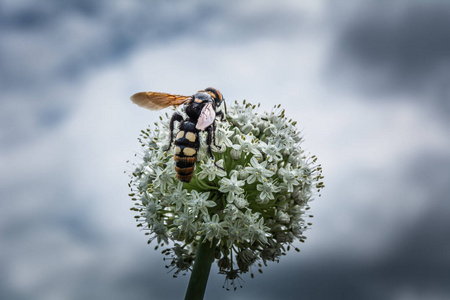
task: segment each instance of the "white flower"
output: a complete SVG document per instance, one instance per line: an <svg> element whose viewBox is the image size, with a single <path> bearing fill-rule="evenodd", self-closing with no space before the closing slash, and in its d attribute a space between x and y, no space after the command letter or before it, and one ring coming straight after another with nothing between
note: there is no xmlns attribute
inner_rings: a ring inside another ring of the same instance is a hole
<svg viewBox="0 0 450 300"><path fill-rule="evenodd" d="M241 210L240 210L232 203L228 202L228 206L227 204L224 210L224 219L227 219L228 221L232 220L231 221L235 220L241 216L242 214Z"/></svg>
<svg viewBox="0 0 450 300"><path fill-rule="evenodd" d="M278 171L279 175L282 179L287 188L287 191L291 193L294 189L294 185L295 186L299 185L299 177L302 178L299 176L299 172L300 173L298 169L292 169L290 163L288 163L284 168L280 168Z"/></svg>
<svg viewBox="0 0 450 300"><path fill-rule="evenodd" d="M162 206L157 203L153 202L149 202L151 203L148 203L146 208L147 212L147 216L151 218L156 218L160 209L162 209Z"/></svg>
<svg viewBox="0 0 450 300"><path fill-rule="evenodd" d="M258 184L257 186L257 190L261 192L260 197L259 195L260 203L261 204L266 204L269 200L273 200L275 198L274 197L273 193L278 192L280 189L277 185L276 186L272 180L267 180L267 179L262 181L262 184Z"/></svg>
<svg viewBox="0 0 450 300"><path fill-rule="evenodd" d="M244 191L241 187L245 184L245 181L239 180L237 179L238 175L238 172L233 172L229 179L225 177L220 180L219 183L220 186L219 191L223 193L227 193L240 194Z"/></svg>
<svg viewBox="0 0 450 300"><path fill-rule="evenodd" d="M279 149L282 148L278 146L273 144L268 144L264 142L261 142L259 145L260 150L261 148L261 152L265 154L265 159L269 162L275 162L275 163L280 161L284 158L283 157Z"/></svg>
<svg viewBox="0 0 450 300"><path fill-rule="evenodd" d="M250 122L253 114L250 107L240 106L234 106L229 112L232 117L233 122L241 126L244 126Z"/></svg>
<svg viewBox="0 0 450 300"><path fill-rule="evenodd" d="M251 153L255 155L260 156L261 154L259 150L257 149L254 138L254 136L241 134L242 135L237 135L233 138L234 142L233 146L232 144L232 149L239 153L245 152L246 153Z"/></svg>
<svg viewBox="0 0 450 300"><path fill-rule="evenodd" d="M265 219L261 218L256 221L257 222L252 222L248 225L247 234L246 234L250 241L250 243L254 243L258 239L261 243L266 244L267 242L266 233L269 229L268 227L264 225L264 220Z"/></svg>
<svg viewBox="0 0 450 300"><path fill-rule="evenodd" d="M204 216L209 214L208 213L208 208L216 206L216 202L209 200L210 192L198 193L197 191L193 190L190 197L188 204L193 210L193 214L196 215L200 213L201 212Z"/></svg>
<svg viewBox="0 0 450 300"><path fill-rule="evenodd" d="M227 240L227 244L228 248L231 248L234 243L243 241L247 235L248 227L245 227L241 219L237 219L235 220L229 221L229 225L227 229L227 236L228 234Z"/></svg>
<svg viewBox="0 0 450 300"><path fill-rule="evenodd" d="M157 239L157 242L160 243L163 241L166 243L168 243L167 227L162 223L158 222L155 222L153 225L153 230Z"/></svg>
<svg viewBox="0 0 450 300"><path fill-rule="evenodd" d="M223 177L227 175L227 173L222 169L218 168L212 160L207 160L206 162L201 165L201 171L197 173L198 178L201 179L208 178L209 181L213 181L217 175L219 177ZM215 163L220 167L223 167L223 159L222 159Z"/></svg>
<svg viewBox="0 0 450 300"><path fill-rule="evenodd" d="M150 129L143 131L139 140L143 147L141 161L135 166L129 185L132 190L131 196L135 204L132 208L139 226L149 235L149 243L156 239L160 247L164 242L165 254L172 254L171 268L176 269L175 273L191 269L198 243L205 241L215 245L221 273L226 274L228 278L236 278L237 274L248 272L251 265L269 261L278 261L296 239L303 241L305 231L308 227L307 216L308 204L313 198L315 192L323 187L321 166L317 165L315 156L305 155L301 145L302 139L297 130L295 121L288 120L276 106L272 112L259 114L255 112L256 106L245 102L229 105L225 122L218 118L216 122L215 141L211 146L214 158L208 153L206 143L207 132L199 133L200 145L193 179L188 184L177 181L173 157L173 143L170 151L164 151L169 144L169 124L170 116L166 115ZM167 245L170 239L174 244L173 248ZM178 112L185 116L183 109L179 107ZM174 137L178 130L176 121Z"/></svg>
<svg viewBox="0 0 450 300"><path fill-rule="evenodd" d="M160 191L163 192L169 185L173 184L175 179L174 178L175 172L174 174L173 168L167 168L163 170L161 168L157 168L156 170L156 174L154 182L154 187L160 187Z"/></svg>
<svg viewBox="0 0 450 300"><path fill-rule="evenodd" d="M182 183L178 182L176 186L168 193L163 196L164 202L164 204L168 207L175 205L175 211L181 211L187 200L188 196L188 192L182 188Z"/></svg>
<svg viewBox="0 0 450 300"><path fill-rule="evenodd" d="M230 130L229 129L229 124L226 122L221 122L217 129L215 133L216 143L216 144L223 149L217 149L219 150L223 150L218 152L220 152L224 151L227 147L231 147L232 143L233 144L231 140L230 141L230 137L232 137L234 132Z"/></svg>
<svg viewBox="0 0 450 300"><path fill-rule="evenodd" d="M194 236L198 229L198 223L196 222L193 214L189 213L187 209L186 209L182 212L180 212L174 221L174 224L177 225L180 230L189 236Z"/></svg>
<svg viewBox="0 0 450 300"><path fill-rule="evenodd" d="M245 170L249 175L248 174L247 181L250 185L251 184L257 180L258 182L262 182L266 179L271 177L276 173L267 168L267 161L260 163L258 161L254 156L250 160L250 166L246 167Z"/></svg>
<svg viewBox="0 0 450 300"><path fill-rule="evenodd" d="M224 229L225 226L226 228L227 222L223 221L220 221L220 217L216 214L212 216L212 218L208 215L204 216L205 223L204 221L202 228L205 233L205 239L212 241L214 238L219 239L227 235L227 230Z"/></svg>

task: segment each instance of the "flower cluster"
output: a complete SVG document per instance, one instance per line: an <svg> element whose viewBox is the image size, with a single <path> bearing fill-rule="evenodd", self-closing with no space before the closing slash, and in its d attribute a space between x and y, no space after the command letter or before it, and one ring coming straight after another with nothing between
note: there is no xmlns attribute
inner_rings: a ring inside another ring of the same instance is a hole
<svg viewBox="0 0 450 300"><path fill-rule="evenodd" d="M143 155L131 177L130 187L138 224L149 236L149 243L156 239L158 246L166 247L163 251L175 276L190 269L195 259L195 251L199 244L206 241L215 246L215 256L220 272L233 282L241 274L249 271L256 264L261 272L262 263L279 260L296 240L305 241L304 231L312 224L304 220L312 216L307 213L312 196L324 187L321 165L316 164L317 157L307 155L301 147L302 139L296 127L296 122L286 118L285 111L276 106L270 113L257 114L257 106L242 102L229 107L225 122L217 120L216 139L217 148L212 145L215 161L207 154L205 133L200 133L201 147L198 153L195 175L189 184L180 182L175 177L173 150L165 151L169 143L169 116L164 117L151 129L143 130L140 139L143 149Z"/></svg>

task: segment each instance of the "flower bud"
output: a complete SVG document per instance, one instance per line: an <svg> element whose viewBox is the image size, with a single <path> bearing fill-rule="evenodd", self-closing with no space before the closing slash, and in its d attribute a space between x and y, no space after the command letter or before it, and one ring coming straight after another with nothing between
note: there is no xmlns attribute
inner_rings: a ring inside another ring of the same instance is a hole
<svg viewBox="0 0 450 300"><path fill-rule="evenodd" d="M239 160L241 157L242 152L241 150L237 150L233 148L230 151L230 156L235 160Z"/></svg>
<svg viewBox="0 0 450 300"><path fill-rule="evenodd" d="M242 209L246 207L247 207L248 203L248 201L244 198L240 197L236 197L234 200L234 204L235 204L237 208Z"/></svg>
<svg viewBox="0 0 450 300"><path fill-rule="evenodd" d="M218 260L218 266L221 271L224 270L225 270L229 269L231 264L230 265L230 260L227 255L223 257Z"/></svg>
<svg viewBox="0 0 450 300"><path fill-rule="evenodd" d="M280 222L284 224L288 224L290 222L290 218L288 214L282 211L278 211L277 216L277 220Z"/></svg>
<svg viewBox="0 0 450 300"><path fill-rule="evenodd" d="M242 129L242 132L245 134L247 134L253 130L253 125L249 123L250 124L246 124Z"/></svg>

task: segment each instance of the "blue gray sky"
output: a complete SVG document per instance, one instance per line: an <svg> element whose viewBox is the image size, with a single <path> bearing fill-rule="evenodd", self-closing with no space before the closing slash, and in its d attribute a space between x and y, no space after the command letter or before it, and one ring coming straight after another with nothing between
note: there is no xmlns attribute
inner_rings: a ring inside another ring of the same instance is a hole
<svg viewBox="0 0 450 300"><path fill-rule="evenodd" d="M303 130L306 150L317 155L324 168L326 189L312 204L313 224L300 253L294 252L268 267L254 279L244 275L244 288L232 293L222 289L223 278L213 267L205 299L450 299L450 186L450 87L450 5L441 1L357 1L337 3L333 1L170 1L58 1L2 0L0 7L0 299L181 299L184 295L188 278L173 279L164 267L161 254L146 244L146 238L135 226L127 188L129 165L140 148L137 138L140 130L157 120L160 113L143 110L131 103L128 96L139 91L150 90L189 95L210 85L218 88L228 101L244 99L261 105L266 111L279 102Z"/></svg>

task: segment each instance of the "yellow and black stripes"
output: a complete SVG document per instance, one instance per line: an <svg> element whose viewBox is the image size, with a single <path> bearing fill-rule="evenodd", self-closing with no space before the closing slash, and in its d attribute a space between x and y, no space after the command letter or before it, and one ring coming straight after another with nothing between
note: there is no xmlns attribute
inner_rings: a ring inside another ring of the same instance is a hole
<svg viewBox="0 0 450 300"><path fill-rule="evenodd" d="M185 121L180 124L180 130L177 135L174 143L175 145L174 155L175 165L175 170L177 174L177 178L181 181L186 182L190 182L193 176L195 168L195 164L197 159L197 152L200 145L198 135L198 131L195 127L194 123L187 121Z"/></svg>
<svg viewBox="0 0 450 300"><path fill-rule="evenodd" d="M194 174L197 157L197 153L200 147L199 132L203 131L207 132L207 138L206 142L208 149L208 153L213 160L215 159L211 149L211 144L215 144L214 138L216 127L216 117L220 117L221 121L225 121L226 107L222 94L217 89L211 88L207 88L198 92L194 96L184 98L176 95L156 93L147 93L147 100L154 106L148 107L155 110L155 106L162 106L160 99L163 95L167 101L167 98L174 99L171 103L177 103L183 101L185 116L176 111L172 116L170 122L170 127L169 144L165 151L167 151L171 148L174 138L175 122L179 122L177 135L174 142L175 145L174 154L176 177L183 182L190 182ZM217 110L223 102L225 111ZM133 95L132 100L136 100ZM217 168L222 168L216 164Z"/></svg>

